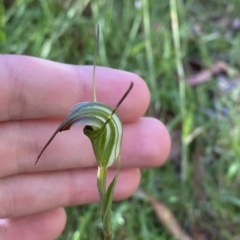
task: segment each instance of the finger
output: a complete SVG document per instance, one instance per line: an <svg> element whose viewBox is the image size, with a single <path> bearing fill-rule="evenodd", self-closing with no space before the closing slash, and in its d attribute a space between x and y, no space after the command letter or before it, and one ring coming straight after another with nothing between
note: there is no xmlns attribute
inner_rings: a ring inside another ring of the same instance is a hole
<svg viewBox="0 0 240 240"><path fill-rule="evenodd" d="M83 167L89 167L96 166L96 162L90 141L82 132L82 128L74 127L69 131L59 133L41 157L38 164L34 168L34 163L39 153L59 123L55 121L54 122L44 121L25 121L21 122L7 123L0 125L1 134L0 143L0 163L2 167L0 169L0 177L21 173L38 171L55 170ZM152 167L161 165L166 159L170 150L170 138L166 127L159 121L153 118L142 118L135 123L124 124L124 130L121 154L122 163L122 167L135 167L139 168L144 167Z"/></svg>
<svg viewBox="0 0 240 240"><path fill-rule="evenodd" d="M96 179L97 173L95 168L88 169L68 170L63 171L42 173L28 174L24 174L5 178L0 180L0 190L1 188L0 197L0 218L16 217L43 211L59 207L73 205L78 205L90 203L98 201L99 197L97 188ZM140 179L140 171L137 169L121 169L114 194L114 199L117 200L125 198L131 195L137 189ZM109 179L112 179L116 172L117 171L109 170Z"/></svg>
<svg viewBox="0 0 240 240"><path fill-rule="evenodd" d="M0 55L0 121L4 121L16 119L25 119L66 117L71 107L75 104L82 101L93 101L92 86L92 74L93 70L92 66L77 66L58 63L32 57L12 55ZM148 106L150 97L149 92L145 83L139 76L128 72L102 67L97 67L96 72L96 80L98 101L105 103L112 107L116 105L129 86L131 81L134 83L134 87L119 109L119 113L123 121L134 121L144 114Z"/></svg>
<svg viewBox="0 0 240 240"><path fill-rule="evenodd" d="M60 235L64 228L66 221L66 215L64 209L55 209L52 210L27 216L11 219L0 219L0 239L11 240L21 239L28 240L51 240L55 239Z"/></svg>

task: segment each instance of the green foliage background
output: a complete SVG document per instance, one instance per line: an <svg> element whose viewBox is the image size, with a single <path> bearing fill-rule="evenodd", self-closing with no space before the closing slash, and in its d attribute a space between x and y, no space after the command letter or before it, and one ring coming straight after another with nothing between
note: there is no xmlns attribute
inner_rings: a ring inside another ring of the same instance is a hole
<svg viewBox="0 0 240 240"><path fill-rule="evenodd" d="M80 64L92 64L94 55L95 26L99 21L102 27L98 64L127 70L138 74L145 79L151 91L152 101L147 115L154 116L164 122L168 127L173 139L173 151L167 163L161 168L143 170L141 186L146 192L152 194L172 211L184 230L196 239L201 236L205 239L240 239L240 120L239 77L223 74L218 74L211 77L211 81L192 87L183 82L179 85L177 67L183 66L185 78L202 69L210 67L219 60L226 62L236 69L240 69L240 33L238 25L240 4L240 0L206 0L152 1L143 0L127 1L108 0L96 1L84 0L80 1L66 0L51 1L41 0L8 0L0 1L0 53L25 54L67 63ZM115 239L149 239L174 239L162 223L158 221L152 208L149 203L140 199L137 194L127 200L114 204L113 221ZM65 230L59 240L98 239L101 234L100 209L96 203L92 205L67 208L68 222ZM170 11L178 17L180 38L176 38L171 26ZM221 91L218 80L222 77L229 83L235 82L235 86L228 91ZM174 46L174 42L179 40L181 44L178 52ZM177 9L173 8L172 2L177 2ZM181 84L186 90L181 93Z"/></svg>

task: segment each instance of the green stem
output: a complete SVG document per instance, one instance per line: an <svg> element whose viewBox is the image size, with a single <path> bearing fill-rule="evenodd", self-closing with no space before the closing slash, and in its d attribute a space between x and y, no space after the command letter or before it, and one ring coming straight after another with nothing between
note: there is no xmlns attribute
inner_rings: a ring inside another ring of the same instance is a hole
<svg viewBox="0 0 240 240"><path fill-rule="evenodd" d="M102 210L102 220L103 224L104 240L111 240L112 238L111 222L108 221L108 225L104 224L104 217L107 217L108 220L112 218L107 214L111 214L111 210L110 213L107 209L107 205L105 204L106 198L106 184L108 169L104 167L98 167L97 178L97 184L100 197L101 204Z"/></svg>
<svg viewBox="0 0 240 240"><path fill-rule="evenodd" d="M97 184L100 198L102 209L102 218L105 210L104 207L104 203L106 190L106 186L107 172L107 168L102 167L98 167L97 178Z"/></svg>

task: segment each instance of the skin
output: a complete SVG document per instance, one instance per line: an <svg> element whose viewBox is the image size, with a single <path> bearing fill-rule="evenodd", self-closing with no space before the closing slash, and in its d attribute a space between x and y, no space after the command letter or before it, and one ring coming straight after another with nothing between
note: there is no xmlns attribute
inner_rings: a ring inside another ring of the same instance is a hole
<svg viewBox="0 0 240 240"><path fill-rule="evenodd" d="M63 64L26 56L6 55L0 55L0 193L0 239L11 240L21 238L27 240L51 240L60 235L64 228L66 221L66 215L63 207L71 205L81 205L99 201L98 192L96 184L96 164L89 139L82 132L82 127L74 126L71 130L59 133L44 153L35 168L34 163L37 156L46 142L68 113L71 107L78 102L85 101L92 101L92 66L78 66ZM121 155L122 162L121 169L114 196L114 200L121 200L127 198L137 189L140 179L140 168L148 168L160 166L167 159L170 149L170 138L165 126L158 120L148 117L142 117L148 107L150 99L150 93L144 81L138 76L132 73L103 67L97 67L96 72L97 99L113 108L129 86L130 82L134 83L133 89L118 109L118 113L124 124L124 131ZM109 171L109 178L114 177L115 169Z"/></svg>

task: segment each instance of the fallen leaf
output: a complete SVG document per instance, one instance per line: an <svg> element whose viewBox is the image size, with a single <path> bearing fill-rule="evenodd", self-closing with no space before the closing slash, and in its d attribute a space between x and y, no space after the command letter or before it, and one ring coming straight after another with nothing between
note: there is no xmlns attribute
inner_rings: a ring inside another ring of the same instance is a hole
<svg viewBox="0 0 240 240"><path fill-rule="evenodd" d="M226 63L222 61L216 62L213 66L198 73L192 76L190 76L187 80L188 85L193 86L201 84L201 83L209 81L211 78L213 76L220 73L225 73L230 76L234 76L239 74L238 71Z"/></svg>
<svg viewBox="0 0 240 240"><path fill-rule="evenodd" d="M149 201L153 208L159 220L173 236L175 239L180 240L192 240L192 239L181 227L174 215L168 207L163 203L162 203L156 199L156 198L151 195L147 194L142 190L139 189L137 193L137 194L139 197Z"/></svg>

